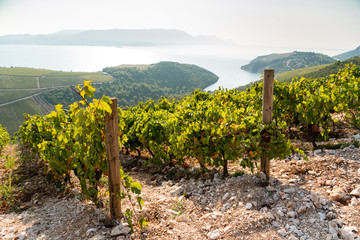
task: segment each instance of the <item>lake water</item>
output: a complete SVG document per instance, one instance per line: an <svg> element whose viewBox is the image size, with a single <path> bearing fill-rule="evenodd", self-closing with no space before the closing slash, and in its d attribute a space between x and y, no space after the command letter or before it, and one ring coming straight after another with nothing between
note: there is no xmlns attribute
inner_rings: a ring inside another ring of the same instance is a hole
<svg viewBox="0 0 360 240"><path fill-rule="evenodd" d="M249 73L240 69L241 66L246 64L255 57L272 53L281 53L294 51L294 49L261 47L242 46L230 45L226 46L218 45L192 45L170 46L132 47L125 47L121 48L113 47L91 46L53 46L31 45L0 45L0 67L8 67L15 66L67 71L89 71L87 72L101 71L104 67L115 66L122 64L147 64L156 63L162 61L174 61L182 63L195 64L208 70L219 76L219 81L205 90L214 90L220 87L229 88L234 88L248 83L260 79L260 74ZM334 50L323 50L322 53L333 55L341 52ZM299 51L317 51L309 49L295 49Z"/></svg>

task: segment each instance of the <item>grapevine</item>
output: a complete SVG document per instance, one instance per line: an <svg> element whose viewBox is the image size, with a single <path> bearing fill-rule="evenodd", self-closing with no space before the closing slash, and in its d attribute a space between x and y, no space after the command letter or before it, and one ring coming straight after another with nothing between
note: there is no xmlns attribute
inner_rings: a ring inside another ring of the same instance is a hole
<svg viewBox="0 0 360 240"><path fill-rule="evenodd" d="M90 85L91 81L85 81L82 89L78 85L75 90L84 99L70 105L68 111L65 111L61 105L56 105L54 111L45 116L26 116L26 120L17 133L21 142L32 149L36 153L45 161L48 162L49 169L48 173L57 183L64 184L69 180L71 171L73 171L79 180L82 189L82 193L100 207L98 185L103 173L107 174L107 167L105 143L104 122L105 114L111 113L111 109L109 105L111 101L108 97L104 96L100 99L94 99L90 100L94 95L95 88ZM120 191L119 196L122 200L126 196L131 200L131 194L136 194L138 203L141 209L143 202L140 196L142 186L130 178L121 170L122 185L125 192ZM146 225L146 222L142 219L140 225ZM126 212L132 213L132 209ZM131 222L131 218L127 219Z"/></svg>
<svg viewBox="0 0 360 240"><path fill-rule="evenodd" d="M4 146L9 143L11 139L9 134L6 129L5 127L4 129L0 123L0 152L1 152Z"/></svg>
<svg viewBox="0 0 360 240"><path fill-rule="evenodd" d="M273 122L265 125L261 120L263 83L256 83L244 92L219 88L214 94L198 90L179 101L162 98L156 102L149 100L127 109L118 109L120 141L124 147L130 151L147 151L153 156L148 161L157 164L183 164L186 158L196 159L204 172L210 166L223 167L223 176L227 175L228 161L233 161L244 167L248 167L253 171L262 155L270 159L286 157L295 151L302 153L299 149L295 149L288 138L294 129L301 130L315 146L319 136L326 140L337 123L333 118L334 113L344 114L345 120L355 127L360 128L360 68L353 65L348 65L336 74L323 78L315 79L305 78L295 79L290 83L280 83L275 81L274 94ZM21 141L49 163L50 172L57 181L66 181L71 171L75 172L80 181L83 193L97 204L99 200L97 187L102 174L107 172L105 151L104 116L111 111L109 106L110 98L103 96L100 100L92 99L95 89L88 82L84 82L84 87L75 89L83 100L73 103L67 112L59 105L54 108L57 110L46 116L25 116L26 120L19 130L18 135ZM131 194L139 194L142 186L135 182L121 170L124 192L119 193L120 199L131 198ZM133 214L133 209L125 211L128 220ZM141 208L143 202L139 195L137 201ZM140 225L145 225L144 220Z"/></svg>

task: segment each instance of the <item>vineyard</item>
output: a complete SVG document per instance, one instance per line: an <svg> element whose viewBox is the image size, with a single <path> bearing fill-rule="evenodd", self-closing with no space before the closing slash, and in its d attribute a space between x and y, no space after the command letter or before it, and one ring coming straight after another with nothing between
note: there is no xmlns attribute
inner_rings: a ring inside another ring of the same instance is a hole
<svg viewBox="0 0 360 240"><path fill-rule="evenodd" d="M349 65L335 75L319 79L302 79L288 83L275 83L274 88L274 98L273 123L264 125L261 120L262 102L262 83L257 83L243 93L235 90L220 89L212 94L196 90L189 96L178 102L163 98L156 103L150 100L125 110L118 108L120 144L127 150L140 152L146 150L151 154L150 163L169 165L175 162L182 165L187 158L196 159L204 172L208 166L223 167L223 175L227 176L227 161L239 161L240 166L252 168L257 167L256 161L264 154L271 158L283 158L295 151L302 151L292 147L289 138L294 128L301 129L316 148L316 139L320 137L327 140L331 131L336 125L336 121L332 119L332 114L337 113L344 114L344 118L355 127L360 127L360 68ZM21 142L29 147L49 164L51 172L58 181L65 181L68 177L69 171L74 170L82 177L84 192L97 203L96 186L103 172L107 171L105 157L104 118L106 113L111 111L109 104L111 100L105 96L99 100L95 99L90 104L86 98L91 98L95 89L86 81L83 90L78 87L79 93L84 100L71 105L67 113L58 104L55 111L45 116L27 116L18 133ZM265 153L264 144L268 145ZM92 188L85 188L89 183Z"/></svg>
<svg viewBox="0 0 360 240"><path fill-rule="evenodd" d="M121 149L128 153L132 152L140 155L146 153L151 156L143 164L148 165L156 165L164 167L195 165L200 165L201 174L205 174L211 169L221 167L223 179L229 175L229 163L240 166L253 172L259 167L259 160L263 155L271 159L283 159L292 154L296 154L301 158L308 160L303 150L290 141L294 139L305 139L312 144L314 150L319 146L317 142L328 140L339 125L345 122L353 128L360 128L360 68L349 64L343 69L327 78L311 79L296 79L289 83L274 83L273 121L265 125L262 120L263 83L256 83L244 92L234 90L220 89L212 93L197 91L179 101L163 98L156 102L151 100L139 103L138 106L125 109L118 108L119 141ZM65 111L61 105L55 106L56 111L44 116L26 116L26 120L20 128L17 135L22 144L29 148L48 164L47 177L60 186L65 186L69 181L73 172L80 182L82 193L99 207L103 204L100 198L99 186L103 176L108 174L106 157L104 117L111 112L111 100L105 96L100 99L93 99L95 88L85 81L82 89L78 86L76 90L83 100L74 103ZM140 195L142 188L140 184L134 181L121 170L122 190L117 195L122 199L133 197L141 209L144 202ZM133 225L130 217L135 213L129 209L125 215L131 229ZM146 226L145 218L140 218L140 226ZM337 121L336 115L341 115L341 122Z"/></svg>

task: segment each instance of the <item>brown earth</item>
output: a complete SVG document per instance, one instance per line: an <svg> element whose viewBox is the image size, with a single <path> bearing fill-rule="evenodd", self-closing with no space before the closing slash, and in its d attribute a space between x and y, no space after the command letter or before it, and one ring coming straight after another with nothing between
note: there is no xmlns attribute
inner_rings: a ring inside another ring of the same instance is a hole
<svg viewBox="0 0 360 240"><path fill-rule="evenodd" d="M117 228L126 229L126 223L113 222L107 218L107 208L98 209L90 202L82 199L78 183L72 178L72 185L68 185L65 191L54 184L46 182L45 164L25 151L22 156L20 146L12 145L3 150L4 155L0 159L0 186L8 185L10 171L12 173L12 199L2 200L0 211L0 239L157 239L360 239L360 149L352 145L335 150L318 150L308 153L309 159L308 163L295 155L283 160L272 159L270 185L263 186L262 175L239 167L235 164L230 164L230 177L222 179L219 171L213 170L203 176L197 167L186 166L180 167L174 166L161 168L151 165L143 167L144 159L134 156L121 155L122 163L131 177L143 185L142 196L146 204L142 210L138 209L135 218L143 216L149 221L149 226L143 229L135 228L133 233L116 234ZM17 164L14 170L5 170L5 154L16 159L26 159ZM101 189L101 196L106 204L106 180ZM123 210L130 206L128 202L124 202ZM353 139L348 137L343 140L349 142Z"/></svg>

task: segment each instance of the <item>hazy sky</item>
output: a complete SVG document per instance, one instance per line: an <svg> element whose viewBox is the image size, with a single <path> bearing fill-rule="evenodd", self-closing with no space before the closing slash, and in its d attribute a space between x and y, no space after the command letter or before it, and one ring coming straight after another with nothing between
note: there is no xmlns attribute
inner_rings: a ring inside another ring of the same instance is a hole
<svg viewBox="0 0 360 240"><path fill-rule="evenodd" d="M312 48L352 49L360 45L360 0L241 0L0 0L0 35L27 33L33 34L44 33L51 33L65 29L126 29L133 28L137 29L162 28L183 30L193 35L214 35L224 39L229 39L238 44Z"/></svg>

